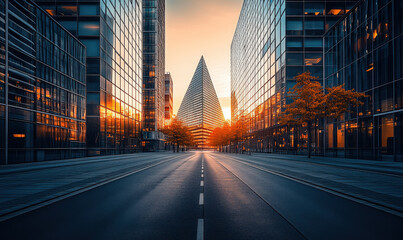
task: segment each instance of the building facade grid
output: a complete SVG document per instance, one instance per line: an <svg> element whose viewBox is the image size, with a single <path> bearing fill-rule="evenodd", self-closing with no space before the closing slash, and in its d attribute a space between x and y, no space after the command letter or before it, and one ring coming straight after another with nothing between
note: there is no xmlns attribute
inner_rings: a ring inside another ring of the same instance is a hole
<svg viewBox="0 0 403 240"><path fill-rule="evenodd" d="M302 149L306 142L306 134L297 133L288 140L284 129L278 128L278 122L280 114L288 102L287 93L295 84L294 77L300 73L307 71L318 77L318 81L323 81L323 34L336 22L354 5L355 1L338 0L306 1L277 0L273 1L259 1L245 0L243 5L231 46L231 118L233 122L242 121L246 126L249 137L247 145L250 149L256 151L282 151L282 149ZM320 142L319 135L315 143L318 150ZM298 137L302 141L295 141Z"/></svg>
<svg viewBox="0 0 403 240"><path fill-rule="evenodd" d="M403 101L402 97L403 89L403 1L397 0L362 0L331 29L326 34L324 38L325 46L325 86L330 87L343 84L346 89L355 89L360 92L364 92L368 96L364 101L364 105L356 109L338 121L328 119L326 123L325 151L326 155L356 158L363 158L393 161L403 161L402 147L403 130L402 126L403 114Z"/></svg>
<svg viewBox="0 0 403 240"><path fill-rule="evenodd" d="M165 0L143 0L143 9L144 13L143 18L143 55L144 59L143 64L143 129L144 151L156 151L164 148L164 137L160 130L163 128L165 116Z"/></svg>
<svg viewBox="0 0 403 240"><path fill-rule="evenodd" d="M0 160L0 164L15 163L80 157L85 156L86 118L86 83L85 46L32 1L0 0Z"/></svg>
<svg viewBox="0 0 403 240"><path fill-rule="evenodd" d="M133 0L129 1L119 0L72 1L54 0L35 0L38 4L50 14L62 25L72 33L76 35L79 40L87 46L87 141L88 155L97 155L129 153L141 150L142 95L142 70L143 66L142 23L142 0Z"/></svg>
<svg viewBox="0 0 403 240"><path fill-rule="evenodd" d="M220 127L224 124L224 116L215 90L205 62L204 57L202 57L199 62L195 72L179 108L178 113L178 119L184 122L185 125L188 126L193 135L195 141L196 147L201 149L210 147L208 144L209 136L215 128Z"/></svg>

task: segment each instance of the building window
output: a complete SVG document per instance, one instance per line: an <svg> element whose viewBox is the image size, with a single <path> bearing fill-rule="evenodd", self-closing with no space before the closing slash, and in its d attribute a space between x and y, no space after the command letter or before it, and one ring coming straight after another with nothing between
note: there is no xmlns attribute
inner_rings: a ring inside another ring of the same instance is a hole
<svg viewBox="0 0 403 240"><path fill-rule="evenodd" d="M289 35L302 35L303 26L301 18L287 18L286 30L286 34Z"/></svg>
<svg viewBox="0 0 403 240"><path fill-rule="evenodd" d="M324 32L324 19L322 18L317 18L313 19L311 18L306 20L305 21L305 34L310 35L314 35L323 34Z"/></svg>
<svg viewBox="0 0 403 240"><path fill-rule="evenodd" d="M99 6L97 5L80 5L79 8L79 15L91 16L98 15L99 15Z"/></svg>
<svg viewBox="0 0 403 240"><path fill-rule="evenodd" d="M80 39L80 40L86 47L87 53L87 57L98 57L100 52L99 39Z"/></svg>
<svg viewBox="0 0 403 240"><path fill-rule="evenodd" d="M75 21L59 21L59 23L71 33L75 35L77 34L77 22Z"/></svg>
<svg viewBox="0 0 403 240"><path fill-rule="evenodd" d="M82 21L84 22L79 22L78 29L78 34L81 36L95 36L99 35L100 31L99 30L99 22L93 21Z"/></svg>
<svg viewBox="0 0 403 240"><path fill-rule="evenodd" d="M289 15L303 15L302 8L303 10L303 3L301 2L287 2L286 5L286 14Z"/></svg>
<svg viewBox="0 0 403 240"><path fill-rule="evenodd" d="M62 5L57 7L57 14L63 16L72 16L77 15L77 6L73 5Z"/></svg>
<svg viewBox="0 0 403 240"><path fill-rule="evenodd" d="M304 14L307 15L324 15L324 11L325 7L324 8L324 3L306 3L305 6L305 10Z"/></svg>

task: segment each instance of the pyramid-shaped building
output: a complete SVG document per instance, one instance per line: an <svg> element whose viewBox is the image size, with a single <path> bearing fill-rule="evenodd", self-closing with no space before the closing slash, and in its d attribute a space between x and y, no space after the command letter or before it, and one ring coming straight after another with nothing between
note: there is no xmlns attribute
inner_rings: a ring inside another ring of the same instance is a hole
<svg viewBox="0 0 403 240"><path fill-rule="evenodd" d="M177 116L179 120L183 121L185 125L189 127L194 137L197 148L208 148L207 142L210 134L214 129L223 125L224 121L224 116L215 90L203 56L202 56L199 62L193 77L180 106Z"/></svg>

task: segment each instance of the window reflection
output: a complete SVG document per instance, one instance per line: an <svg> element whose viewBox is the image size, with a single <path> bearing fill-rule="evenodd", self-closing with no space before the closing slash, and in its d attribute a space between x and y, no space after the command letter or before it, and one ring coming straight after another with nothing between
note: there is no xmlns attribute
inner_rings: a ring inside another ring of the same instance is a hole
<svg viewBox="0 0 403 240"><path fill-rule="evenodd" d="M75 5L63 5L61 6L57 6L57 14L63 16L70 16L77 15L77 6Z"/></svg>
<svg viewBox="0 0 403 240"><path fill-rule="evenodd" d="M78 34L81 36L95 36L99 35L100 31L99 30L99 22L91 21L80 21L78 27Z"/></svg>

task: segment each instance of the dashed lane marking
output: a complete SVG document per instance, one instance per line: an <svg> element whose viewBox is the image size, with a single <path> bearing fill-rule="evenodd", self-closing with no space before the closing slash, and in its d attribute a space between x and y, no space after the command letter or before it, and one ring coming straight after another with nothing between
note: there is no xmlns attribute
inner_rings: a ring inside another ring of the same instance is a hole
<svg viewBox="0 0 403 240"><path fill-rule="evenodd" d="M204 194L202 193L200 193L199 200L199 205L204 205Z"/></svg>
<svg viewBox="0 0 403 240"><path fill-rule="evenodd" d="M204 238L204 219L198 219L197 234L197 240L203 240Z"/></svg>

